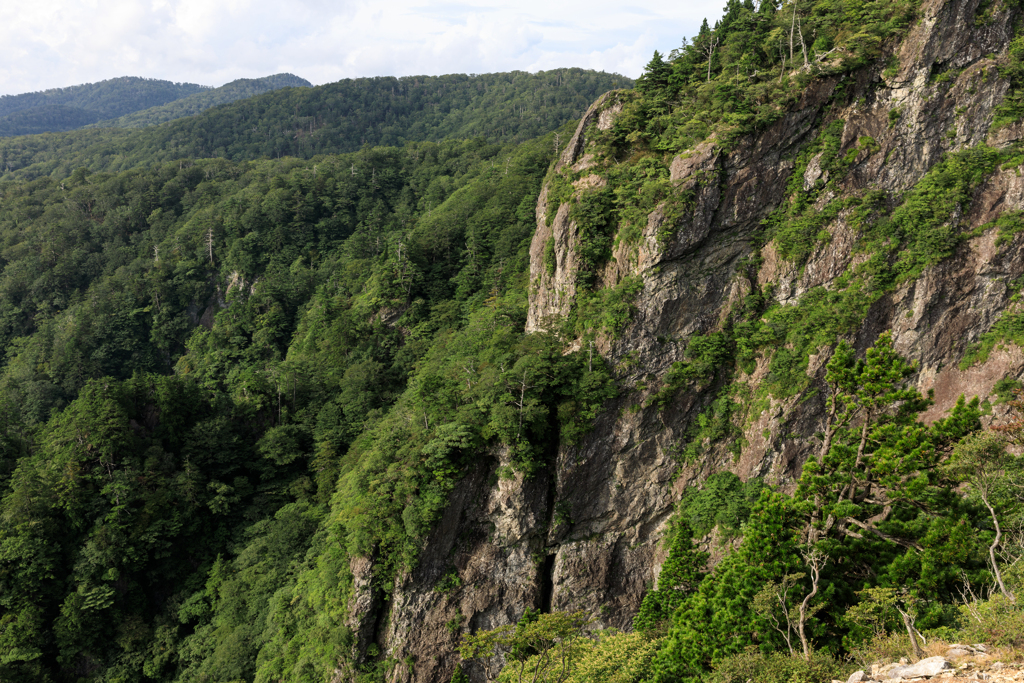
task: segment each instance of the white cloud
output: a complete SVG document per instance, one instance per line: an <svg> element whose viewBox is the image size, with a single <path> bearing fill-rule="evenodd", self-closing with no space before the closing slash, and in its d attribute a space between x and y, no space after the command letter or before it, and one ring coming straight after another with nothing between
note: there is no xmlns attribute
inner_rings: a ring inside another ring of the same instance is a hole
<svg viewBox="0 0 1024 683"><path fill-rule="evenodd" d="M51 0L38 4L9 2L0 7L0 44L5 45L5 58L0 65L0 94L11 94L132 75L219 85L233 79L289 71L318 84L349 77L535 70L574 66L612 71L636 77L655 49L665 52L695 33L705 15L713 20L721 14L722 0L685 3L651 3L629 7L603 0L544 3L533 0L516 4L496 1L431 3L420 0L397 0L385 4L356 0Z"/></svg>

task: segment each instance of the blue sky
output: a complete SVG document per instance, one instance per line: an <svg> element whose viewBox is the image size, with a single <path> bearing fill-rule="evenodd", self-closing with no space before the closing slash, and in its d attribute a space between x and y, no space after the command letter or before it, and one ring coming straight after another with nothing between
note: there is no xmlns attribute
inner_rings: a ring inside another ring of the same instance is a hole
<svg viewBox="0 0 1024 683"><path fill-rule="evenodd" d="M0 2L0 44L4 44L4 57L0 64L0 94L12 94L90 82L127 75L218 85L239 78L290 72L319 84L350 77L536 70L575 66L637 76L656 48L666 53L696 31L705 15L712 21L721 15L724 0L675 3L654 2L625 6L620 2L589 1L539 2L535 0L431 3L420 0L395 0L387 3L350 0L48 0L44 3Z"/></svg>

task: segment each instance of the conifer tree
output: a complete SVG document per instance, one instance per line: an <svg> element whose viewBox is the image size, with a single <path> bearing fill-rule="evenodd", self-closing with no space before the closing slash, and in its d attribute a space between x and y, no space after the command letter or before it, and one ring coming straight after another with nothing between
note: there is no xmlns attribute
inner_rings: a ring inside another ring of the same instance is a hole
<svg viewBox="0 0 1024 683"><path fill-rule="evenodd" d="M668 84L669 77L671 73L671 67L669 63L665 62L663 56L656 49L652 58L645 67L643 75L636 82L635 89L644 93L649 93L664 89Z"/></svg>
<svg viewBox="0 0 1024 683"><path fill-rule="evenodd" d="M691 593L697 589L704 577L708 553L700 551L694 544L691 529L684 519L677 526L673 535L668 557L662 567L658 579L657 588L646 595L634 622L634 629L642 631L651 631L666 621Z"/></svg>
<svg viewBox="0 0 1024 683"><path fill-rule="evenodd" d="M783 646L765 618L754 610L754 598L769 580L779 581L800 567L796 536L794 532L795 514L790 498L765 489L744 529L744 537L739 549L726 558L700 585L699 590L683 603L673 615L671 628L663 648L653 663L654 681L663 682L697 679L707 672L715 662L753 646L768 652Z"/></svg>

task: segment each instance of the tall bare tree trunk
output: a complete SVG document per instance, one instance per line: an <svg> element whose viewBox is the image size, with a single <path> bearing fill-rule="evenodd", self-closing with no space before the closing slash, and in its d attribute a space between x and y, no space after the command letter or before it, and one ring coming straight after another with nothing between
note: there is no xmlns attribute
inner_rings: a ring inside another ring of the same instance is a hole
<svg viewBox="0 0 1024 683"><path fill-rule="evenodd" d="M791 30L789 38L789 61L792 62L794 57L794 34L796 23L796 16L797 4L794 0L793 5L793 11L791 25Z"/></svg>
<svg viewBox="0 0 1024 683"><path fill-rule="evenodd" d="M807 48L802 34L802 27L801 29L799 18L797 18L797 28L800 40L804 61L804 66L807 66L808 64Z"/></svg>
<svg viewBox="0 0 1024 683"><path fill-rule="evenodd" d="M909 614L902 609L897 607L901 615L905 627L909 636L915 660L919 660L924 656L917 639L917 631Z"/></svg>
<svg viewBox="0 0 1024 683"><path fill-rule="evenodd" d="M805 661L810 661L811 653L810 644L805 631L805 627L808 616L808 608L812 599L817 595L819 586L820 576L820 571L827 558L815 550L806 558L811 571L812 583L812 590L803 600L799 608L798 634L800 638L802 646Z"/></svg>
<svg viewBox="0 0 1024 683"><path fill-rule="evenodd" d="M989 548L989 554L990 560L997 583L1001 593L1011 601L1015 601L1015 597L1013 593L1007 589L1000 571L995 553L995 549L999 546L1002 534L997 515L993 507L989 502L986 494L982 493L981 497L983 502L988 509L992 518L996 532L995 538Z"/></svg>

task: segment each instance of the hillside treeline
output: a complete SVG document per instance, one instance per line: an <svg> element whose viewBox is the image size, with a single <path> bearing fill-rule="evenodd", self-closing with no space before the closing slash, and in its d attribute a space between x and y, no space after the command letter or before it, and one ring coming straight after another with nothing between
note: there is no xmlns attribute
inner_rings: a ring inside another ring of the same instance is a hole
<svg viewBox="0 0 1024 683"><path fill-rule="evenodd" d="M23 179L45 175L66 176L79 167L115 172L153 162L190 158L222 157L238 161L289 156L307 159L317 155L353 152L365 146L403 145L406 141L481 138L494 142L522 142L547 133L582 114L597 96L615 87L627 87L631 82L621 76L579 69L566 69L535 73L513 72L504 74L427 76L393 78L351 79L312 88L288 88L208 110L199 115L139 130L92 130L0 140L0 171L14 173Z"/></svg>

